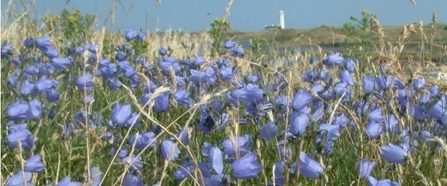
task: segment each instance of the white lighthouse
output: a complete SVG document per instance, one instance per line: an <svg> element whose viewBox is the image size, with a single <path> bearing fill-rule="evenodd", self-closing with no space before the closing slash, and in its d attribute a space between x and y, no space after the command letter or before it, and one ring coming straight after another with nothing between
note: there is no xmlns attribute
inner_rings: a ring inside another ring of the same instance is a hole
<svg viewBox="0 0 447 186"><path fill-rule="evenodd" d="M284 12L285 11L280 10L279 13L280 22L278 23L281 25L279 25L281 29L284 29L285 27Z"/></svg>

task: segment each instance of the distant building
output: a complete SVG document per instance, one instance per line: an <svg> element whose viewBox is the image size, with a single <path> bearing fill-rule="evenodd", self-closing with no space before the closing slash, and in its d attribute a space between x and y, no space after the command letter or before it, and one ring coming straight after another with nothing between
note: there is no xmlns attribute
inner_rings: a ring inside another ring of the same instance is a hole
<svg viewBox="0 0 447 186"><path fill-rule="evenodd" d="M279 21L280 27L281 29L285 29L285 24L284 15L284 11L280 10L279 14L280 16L280 23Z"/></svg>
<svg viewBox="0 0 447 186"><path fill-rule="evenodd" d="M281 29L285 29L285 22L284 15L284 11L280 10L279 13L279 25L272 24L270 25L265 25L264 30L272 30Z"/></svg>
<svg viewBox="0 0 447 186"><path fill-rule="evenodd" d="M272 24L270 25L265 25L264 30L273 30L280 29L280 26Z"/></svg>

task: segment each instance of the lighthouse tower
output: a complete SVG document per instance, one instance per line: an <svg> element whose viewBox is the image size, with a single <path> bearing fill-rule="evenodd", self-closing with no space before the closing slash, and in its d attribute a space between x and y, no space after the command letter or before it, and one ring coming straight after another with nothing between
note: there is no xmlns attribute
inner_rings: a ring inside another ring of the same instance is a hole
<svg viewBox="0 0 447 186"><path fill-rule="evenodd" d="M285 27L284 12L285 11L280 10L279 13L280 23L279 24L281 25L279 25L281 29L284 29Z"/></svg>

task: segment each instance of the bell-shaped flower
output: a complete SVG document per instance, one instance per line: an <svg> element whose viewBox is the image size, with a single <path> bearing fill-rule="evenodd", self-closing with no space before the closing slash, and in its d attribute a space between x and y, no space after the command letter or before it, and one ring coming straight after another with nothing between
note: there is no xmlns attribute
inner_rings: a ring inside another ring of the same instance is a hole
<svg viewBox="0 0 447 186"><path fill-rule="evenodd" d="M262 165L259 164L256 160L256 153L254 152L250 152L245 155L241 158L235 161L231 164L231 170L233 177L237 179L241 179L258 178L258 173L262 171Z"/></svg>
<svg viewBox="0 0 447 186"><path fill-rule="evenodd" d="M380 147L380 151L385 160L391 163L397 163L401 164L405 162L406 158L408 155L408 151L407 151L403 148L397 145L392 144L388 144L387 146Z"/></svg>
<svg viewBox="0 0 447 186"><path fill-rule="evenodd" d="M268 122L268 123L264 125L264 126L260 128L259 134L260 138L264 139L265 141L269 142L275 138L277 134L279 129L278 128L273 122Z"/></svg>
<svg viewBox="0 0 447 186"><path fill-rule="evenodd" d="M308 115L297 112L292 112L291 117L290 132L294 135L298 136L302 136L305 132L310 119Z"/></svg>
<svg viewBox="0 0 447 186"><path fill-rule="evenodd" d="M164 112L168 110L170 102L169 101L169 95L168 93L164 93L155 98L154 110L160 112Z"/></svg>
<svg viewBox="0 0 447 186"><path fill-rule="evenodd" d="M215 147L212 147L209 151L208 161L210 165L217 174L222 174L223 170L223 156L222 152L219 148Z"/></svg>
<svg viewBox="0 0 447 186"><path fill-rule="evenodd" d="M440 94L440 95L432 97L432 98L428 104L427 105L427 111L428 115L438 120L442 120L447 114L447 107L446 109L447 101L447 95L443 94Z"/></svg>
<svg viewBox="0 0 447 186"><path fill-rule="evenodd" d="M375 78L371 76L365 76L364 78L363 76L362 82L362 86L364 91L366 95L372 94L375 88Z"/></svg>
<svg viewBox="0 0 447 186"><path fill-rule="evenodd" d="M131 28L130 27L127 31L126 29L125 36L126 40L129 41L136 39L136 38L138 34L139 33L135 30Z"/></svg>
<svg viewBox="0 0 447 186"><path fill-rule="evenodd" d="M38 48L42 51L46 51L50 48L52 48L52 44L51 39L49 36L46 36L42 37L36 39L36 44Z"/></svg>
<svg viewBox="0 0 447 186"><path fill-rule="evenodd" d="M233 67L226 67L222 66L219 70L219 73L222 81L230 81L233 77Z"/></svg>
<svg viewBox="0 0 447 186"><path fill-rule="evenodd" d="M297 111L302 109L303 108L308 104L312 102L313 98L310 92L309 91L300 89L300 90L297 91L291 104L292 104L293 109L297 110Z"/></svg>
<svg viewBox="0 0 447 186"><path fill-rule="evenodd" d="M439 91L439 86L438 85L434 85L432 86L428 89L431 95L435 96L438 95Z"/></svg>
<svg viewBox="0 0 447 186"><path fill-rule="evenodd" d="M84 47L78 47L75 49L75 53L76 55L80 55L84 54L84 50L85 52Z"/></svg>
<svg viewBox="0 0 447 186"><path fill-rule="evenodd" d="M260 81L260 77L258 75L254 74L250 74L246 76L248 77L247 78L251 83L256 84Z"/></svg>
<svg viewBox="0 0 447 186"><path fill-rule="evenodd" d="M57 186L82 186L82 183L80 182L72 182L69 176L65 176L63 179L58 182L59 183L55 185Z"/></svg>
<svg viewBox="0 0 447 186"><path fill-rule="evenodd" d="M82 186L82 183L80 182L72 182L69 176L66 176L55 185L57 186Z"/></svg>
<svg viewBox="0 0 447 186"><path fill-rule="evenodd" d="M121 159L122 161L129 170L129 171L133 172L132 171L138 170L143 168L143 165L141 161L141 157L139 155L138 157L132 154L128 156Z"/></svg>
<svg viewBox="0 0 447 186"><path fill-rule="evenodd" d="M160 49L158 51L159 55L163 56L167 55L168 50L164 47L160 47Z"/></svg>
<svg viewBox="0 0 447 186"><path fill-rule="evenodd" d="M399 122L394 114L389 114L385 119L385 126L386 130L392 133L397 133L399 130Z"/></svg>
<svg viewBox="0 0 447 186"><path fill-rule="evenodd" d="M163 61L159 63L159 67L162 69L164 74L167 75L171 75L171 69L176 73L174 74L179 74L181 71L181 67L179 63L174 61ZM167 58L165 60L169 59L171 58Z"/></svg>
<svg viewBox="0 0 447 186"><path fill-rule="evenodd" d="M351 59L347 59L343 60L343 65L345 69L351 73L353 73L355 70L356 65L354 61Z"/></svg>
<svg viewBox="0 0 447 186"><path fill-rule="evenodd" d="M42 113L43 107L41 102L36 99L33 99L29 104L30 109L31 113L35 119L40 119L42 117Z"/></svg>
<svg viewBox="0 0 447 186"><path fill-rule="evenodd" d="M17 173L10 177L6 180L6 186L20 186L25 185L30 186L34 186L34 184L32 182L32 173L28 172L17 172Z"/></svg>
<svg viewBox="0 0 447 186"><path fill-rule="evenodd" d="M388 179L380 180L379 181L375 178L371 176L368 176L366 179L369 186L399 186L401 185L397 182L392 181Z"/></svg>
<svg viewBox="0 0 447 186"><path fill-rule="evenodd" d="M205 79L207 84L210 85L214 85L216 83L217 79L216 73L212 67L207 67L205 70L206 77Z"/></svg>
<svg viewBox="0 0 447 186"><path fill-rule="evenodd" d="M93 86L93 75L92 75L88 73L81 76L76 79L76 84L79 90L82 91L90 91Z"/></svg>
<svg viewBox="0 0 447 186"><path fill-rule="evenodd" d="M128 150L124 149L120 149L118 153L118 157L121 159L122 159L128 156L128 152L129 154Z"/></svg>
<svg viewBox="0 0 447 186"><path fill-rule="evenodd" d="M325 89L325 87L323 85L319 84L315 84L310 88L311 90L311 92L320 93L324 91Z"/></svg>
<svg viewBox="0 0 447 186"><path fill-rule="evenodd" d="M381 108L377 108L373 110L372 110L369 115L369 121L372 122L383 122L385 118L383 115L382 109Z"/></svg>
<svg viewBox="0 0 447 186"><path fill-rule="evenodd" d="M33 47L34 46L36 42L35 41L32 37L30 37L26 38L23 42L23 46L27 48Z"/></svg>
<svg viewBox="0 0 447 186"><path fill-rule="evenodd" d="M327 134L327 139L333 141L339 138L340 134L340 130L338 125L321 124L319 128L319 130L324 131L326 131L322 133Z"/></svg>
<svg viewBox="0 0 447 186"><path fill-rule="evenodd" d="M206 81L206 73L202 71L191 69L190 72L191 76L190 77L190 81L196 83L205 83Z"/></svg>
<svg viewBox="0 0 447 186"><path fill-rule="evenodd" d="M247 95L248 96L244 99L250 103L258 103L264 100L264 91L261 89L256 85L249 83L246 87Z"/></svg>
<svg viewBox="0 0 447 186"><path fill-rule="evenodd" d="M69 67L71 64L72 63L70 59L66 58L52 58L51 61L51 63L57 70L62 71Z"/></svg>
<svg viewBox="0 0 447 186"><path fill-rule="evenodd" d="M115 103L114 107L111 114L111 119L113 123L117 124L118 127L125 127L129 118L130 118L131 114L131 105L129 104L123 104Z"/></svg>
<svg viewBox="0 0 447 186"><path fill-rule="evenodd" d="M235 42L230 40L231 41L227 41L224 43L224 47L227 49L230 49L234 47L236 43Z"/></svg>
<svg viewBox="0 0 447 186"><path fill-rule="evenodd" d="M415 80L414 79L413 85L413 89L416 90L417 90L424 86L426 82L424 78L420 78Z"/></svg>
<svg viewBox="0 0 447 186"><path fill-rule="evenodd" d="M362 178L366 178L370 176L372 171L374 168L376 164L376 162L370 161L366 159L363 159L358 162L359 173L359 177Z"/></svg>
<svg viewBox="0 0 447 186"><path fill-rule="evenodd" d="M174 171L174 178L179 181L181 181L187 178L191 178L194 173L195 166L194 165L189 159L185 160L184 160L180 166L179 167L179 168Z"/></svg>
<svg viewBox="0 0 447 186"><path fill-rule="evenodd" d="M123 181L122 186L144 186L144 184L142 180L139 175L134 175L131 173L127 173L124 178Z"/></svg>
<svg viewBox="0 0 447 186"><path fill-rule="evenodd" d="M191 132L191 128L186 126L187 127L181 128L183 129L179 131L176 135L184 145L188 145L189 143Z"/></svg>
<svg viewBox="0 0 447 186"><path fill-rule="evenodd" d="M304 82L308 82L310 83L318 80L319 79L319 75L317 71L313 70L307 70L304 74L302 78L302 79Z"/></svg>
<svg viewBox="0 0 447 186"><path fill-rule="evenodd" d="M338 125L340 129L343 129L346 125L350 123L350 119L343 113L344 114L341 114L335 117L334 121L334 125Z"/></svg>
<svg viewBox="0 0 447 186"><path fill-rule="evenodd" d="M45 54L47 57L51 59L54 58L58 57L59 53L57 50L51 47L50 47L46 50Z"/></svg>
<svg viewBox="0 0 447 186"><path fill-rule="evenodd" d="M96 72L96 76L99 76L110 79L111 78L115 77L115 73L117 72L117 66L114 64L110 63L110 60L108 59L104 59L100 61L99 64L98 68Z"/></svg>
<svg viewBox="0 0 447 186"><path fill-rule="evenodd" d="M166 160L171 161L175 161L178 157L180 153L180 151L176 144L173 141L169 140L164 140L160 145L160 152L162 156L163 159Z"/></svg>
<svg viewBox="0 0 447 186"><path fill-rule="evenodd" d="M44 77L43 77L34 83L35 88L41 93L53 88L56 88L59 84L56 80L48 79Z"/></svg>
<svg viewBox="0 0 447 186"><path fill-rule="evenodd" d="M420 137L422 140L423 141L428 145L434 144L432 143L434 142L428 140L434 138L434 135L429 132L425 130L419 132Z"/></svg>
<svg viewBox="0 0 447 186"><path fill-rule="evenodd" d="M199 123L198 128L205 134L209 133L211 131L215 128L216 124L216 122L213 118L212 116L208 115L208 113L204 114L202 114Z"/></svg>
<svg viewBox="0 0 447 186"><path fill-rule="evenodd" d="M146 35L143 33L139 33L137 37L138 41L145 41L146 39Z"/></svg>
<svg viewBox="0 0 447 186"><path fill-rule="evenodd" d="M238 47L234 46L233 48L232 46L231 52L231 56L236 57L243 58L244 56L244 52L242 48L240 47Z"/></svg>
<svg viewBox="0 0 447 186"><path fill-rule="evenodd" d="M187 77L177 76L175 76L175 79L177 83L177 86L185 86L188 79Z"/></svg>
<svg viewBox="0 0 447 186"><path fill-rule="evenodd" d="M275 163L274 164L274 179L275 185L284 185L286 178L284 174L285 171L284 170L285 165L284 161L280 161Z"/></svg>
<svg viewBox="0 0 447 186"><path fill-rule="evenodd" d="M19 80L17 76L13 75L8 77L6 83L7 81L7 84L8 88L13 89L17 88L19 84Z"/></svg>
<svg viewBox="0 0 447 186"><path fill-rule="evenodd" d="M119 61L119 62L127 60L126 59L126 53L121 51L120 51L115 55L115 59Z"/></svg>
<svg viewBox="0 0 447 186"><path fill-rule="evenodd" d="M27 130L27 126L24 122L23 124L13 124L7 125L8 129L8 132L10 133L19 132L17 131Z"/></svg>
<svg viewBox="0 0 447 186"><path fill-rule="evenodd" d="M336 93L337 98L340 98L344 93L344 96L342 101L346 101L349 100L352 94L352 90L350 88L347 83L342 83L344 82L340 83L339 83L335 85L334 89L335 95Z"/></svg>
<svg viewBox="0 0 447 186"><path fill-rule="evenodd" d="M109 79L108 84L108 88L112 91L119 91L121 87L121 81L116 78L112 78L114 79Z"/></svg>
<svg viewBox="0 0 447 186"><path fill-rule="evenodd" d="M352 86L353 84L354 86L354 81L349 71L345 70L344 70L342 71L341 71L339 75L340 81L340 82L345 83L346 83Z"/></svg>
<svg viewBox="0 0 447 186"><path fill-rule="evenodd" d="M365 134L371 139L373 139L381 135L384 131L384 124L381 122L377 122L371 121L371 123L370 121L365 129Z"/></svg>
<svg viewBox="0 0 447 186"><path fill-rule="evenodd" d="M147 133L133 135L129 137L128 144L131 146L136 146L134 147L141 150L147 148L152 148L155 146L156 142L155 133L151 132L147 132Z"/></svg>
<svg viewBox="0 0 447 186"><path fill-rule="evenodd" d="M7 115L9 120L13 121L20 120L24 120L33 119L34 117L33 112L32 114L31 109L29 103L26 102L21 100L19 100L11 104L6 107L6 115Z"/></svg>
<svg viewBox="0 0 447 186"><path fill-rule="evenodd" d="M211 148L215 147L210 143L206 142L203 142L203 147L201 151L201 154L206 157L208 157L211 149Z"/></svg>
<svg viewBox="0 0 447 186"><path fill-rule="evenodd" d="M230 94L231 98L232 98L239 101L243 100L247 100L249 96L247 95L249 94L248 90L245 87L241 88L232 90Z"/></svg>
<svg viewBox="0 0 447 186"><path fill-rule="evenodd" d="M45 164L41 161L41 155L39 154L37 155L35 155L26 160L26 161L24 165L24 171L34 173L38 173L42 172L45 168Z"/></svg>
<svg viewBox="0 0 447 186"><path fill-rule="evenodd" d="M342 63L344 59L342 58L344 57L341 57L340 53L334 53L336 54L331 54L326 57L327 58L323 60L323 64L327 66L327 67L340 66Z"/></svg>
<svg viewBox="0 0 447 186"><path fill-rule="evenodd" d="M305 176L311 179L316 179L320 177L323 173L323 167L318 162L313 159L307 154L304 152L300 152L300 164L299 168L300 170L300 174Z"/></svg>
<svg viewBox="0 0 447 186"><path fill-rule="evenodd" d="M201 64L205 63L205 59L201 56L197 56L197 57L191 60L191 63L195 66L197 67L203 65Z"/></svg>
<svg viewBox="0 0 447 186"><path fill-rule="evenodd" d="M310 119L315 122L317 122L322 119L325 114L325 110L324 106L317 108L313 114L311 115Z"/></svg>
<svg viewBox="0 0 447 186"><path fill-rule="evenodd" d="M22 61L21 57L18 57L14 56L16 57L11 57L11 61L16 67L22 63L21 59ZM16 70L18 70L17 68Z"/></svg>
<svg viewBox="0 0 447 186"><path fill-rule="evenodd" d="M252 138L251 140L251 135L247 134L246 134L242 136L235 136L231 138L224 139L221 144L222 145L224 149L223 152L227 155L232 156L236 155L237 152L239 152L239 154L244 154L250 151L250 150L253 145Z"/></svg>
<svg viewBox="0 0 447 186"><path fill-rule="evenodd" d="M228 94L226 98L226 102L229 103L235 107L239 107L240 103L241 100L233 97L233 96L230 95L232 94ZM236 90L238 90L237 88Z"/></svg>
<svg viewBox="0 0 447 186"><path fill-rule="evenodd" d="M118 65L119 68L125 77L129 78L135 75L136 73L136 71L134 67L130 65L128 61L120 61Z"/></svg>
<svg viewBox="0 0 447 186"><path fill-rule="evenodd" d="M390 76L386 76L386 77L382 75L379 75L376 79L376 84L378 89L382 91L386 89L391 85L392 77Z"/></svg>
<svg viewBox="0 0 447 186"><path fill-rule="evenodd" d="M91 168L90 167L90 172L88 185L93 186L100 186L100 184L103 178L103 173L100 169L100 168L96 166Z"/></svg>
<svg viewBox="0 0 447 186"><path fill-rule="evenodd" d="M276 100L276 106L280 107L283 106L288 106L289 104L289 100L287 96L279 96Z"/></svg>
<svg viewBox="0 0 447 186"><path fill-rule="evenodd" d="M50 89L46 91L46 98L49 103L55 103L59 101L60 100L60 96L59 92L58 92L54 89Z"/></svg>
<svg viewBox="0 0 447 186"><path fill-rule="evenodd" d="M394 81L393 86L398 89L404 89L406 88L406 84L405 86L403 82L399 77L394 77Z"/></svg>
<svg viewBox="0 0 447 186"><path fill-rule="evenodd" d="M23 150L28 151L34 148L34 137L32 133L26 129L24 130L18 131L11 133L9 133L6 137L8 144L9 147L12 148L19 148L19 145L22 149L23 147Z"/></svg>
<svg viewBox="0 0 447 186"><path fill-rule="evenodd" d="M25 69L25 74L29 76L36 76L38 75L40 71L38 67L35 65L29 65L31 66L27 66Z"/></svg>

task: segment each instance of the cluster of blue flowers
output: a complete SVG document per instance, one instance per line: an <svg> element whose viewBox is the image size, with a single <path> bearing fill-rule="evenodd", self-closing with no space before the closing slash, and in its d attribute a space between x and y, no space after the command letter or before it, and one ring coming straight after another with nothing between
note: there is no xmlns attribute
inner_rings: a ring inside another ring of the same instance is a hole
<svg viewBox="0 0 447 186"><path fill-rule="evenodd" d="M100 139L106 144L111 144L111 158L116 156L127 171L122 185L143 185L157 180L144 180L139 172L145 165L140 153L155 149L164 161L181 162L172 175L180 182L191 178L206 185L224 185L228 179L257 179L264 166L257 160L258 156L254 148L254 138L263 140L267 143L277 142L279 158L274 164L274 181L276 185L285 185L286 175L302 175L310 179L321 179L326 167L315 157L330 155L341 134L350 128L358 128L365 125L363 134L348 134L365 136L369 140L379 139L384 135L396 135L401 141L379 147L381 155L388 163L403 164L409 159L419 146L418 141L422 140L428 145L437 145L427 139L435 137L447 139L447 96L435 86L427 87L424 79L417 79L409 83L403 83L401 79L391 75L382 67L380 74L361 76L361 82L355 82L356 64L353 60L341 57L338 53L327 56L322 62L324 68L307 70L302 77L303 85L295 90L293 97L288 97L286 89L290 83L280 74L274 74L274 79L268 80L261 74L242 74L234 63L244 57L244 51L231 40L224 43L229 55L216 59L207 59L199 55L186 60L180 60L170 55L168 49L161 47L153 63L135 55L130 46L130 42L142 42L147 38L141 33L129 28L125 33L126 43L117 46L115 58L98 59L98 45L90 44L61 52L55 49L50 37L28 38L23 42L22 53L16 54L12 45L3 45L0 56L9 70L1 73L8 74L6 81L9 91L7 97L11 100L5 110L8 121L6 139L10 150L18 149L35 153L26 160L23 169L8 178L6 184L10 186L23 184L32 185L31 178L44 170L46 166L41 159L41 155L35 152L39 131L46 130L44 125L38 129L30 128L31 121L56 119L60 114L68 118L59 131L65 136L85 135L84 128L105 129ZM159 138L160 130L155 123L149 131L139 112L129 103L123 103L115 100L109 116L104 116L98 111L87 111L81 107L72 115L66 116L63 110L57 110L57 104L65 104L62 95L77 94L67 90L76 90L82 95L81 106L94 104L94 93L97 88L110 93L123 91L123 85L130 87L138 96L141 106L145 107L153 102L153 111L162 114L191 107L206 94L212 94L225 89L230 89L223 97L218 97L210 104L201 104L195 125L182 127L174 138ZM218 144L203 142L201 154L206 161L200 162L188 156L182 157L181 145L189 145L192 131L208 134L221 131L235 123L230 117L236 117L237 124L258 129L254 133L228 137ZM363 159L358 162L359 177L364 179L371 185L400 185L389 180L378 180L371 174L377 162ZM296 152L291 146L299 140L315 133L315 149ZM99 167L91 167L86 182L91 185L100 185L104 174ZM81 182L73 182L66 176L55 185L81 185ZM163 86L172 88L152 100L157 88ZM243 113L232 116L227 112L227 108L239 108ZM132 130L128 138L124 140L120 129ZM128 141L122 149L115 149L122 140ZM410 130L409 122L418 127L419 131ZM199 169L201 173L200 179L196 179L195 173ZM354 90L359 83L362 90ZM149 81L141 80L143 75Z"/></svg>

